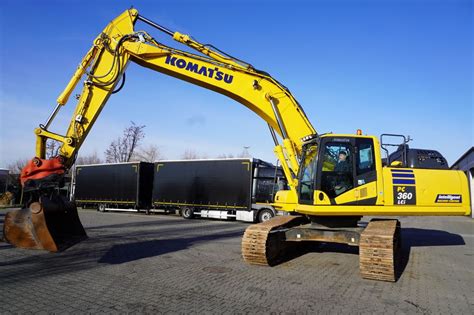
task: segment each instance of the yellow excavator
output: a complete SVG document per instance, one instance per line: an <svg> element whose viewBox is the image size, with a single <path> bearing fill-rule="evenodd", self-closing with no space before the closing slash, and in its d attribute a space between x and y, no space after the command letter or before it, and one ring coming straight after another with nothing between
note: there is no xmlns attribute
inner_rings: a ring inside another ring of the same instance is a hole
<svg viewBox="0 0 474 315"><path fill-rule="evenodd" d="M408 140L402 137L396 151L383 159L382 151L395 144L379 141L378 137L363 135L360 130L355 134L318 134L309 121L303 109L288 89L269 74L208 44L201 44L190 36L172 31L144 17L134 8L127 10L110 22L95 40L66 87L57 100L57 104L46 123L36 128L36 155L22 171L21 180L25 190L30 192L30 200L24 209L8 212L4 224L4 238L16 247L45 249L53 252L65 249L87 237L79 218L75 204L64 199L57 192L64 174L73 164L80 148L109 97L122 88L125 81L125 69L130 62L226 95L247 107L267 122L275 147L274 151L280 162L288 181L289 190L278 191L273 206L285 214L247 228L242 239L242 257L249 264L274 265L281 261L296 242L306 241L333 242L359 246L361 274L363 278L391 281L397 280L400 249L400 222L395 219L375 219L364 225L360 221L362 216L468 215L471 211L468 180L463 172L445 169L448 164L437 151L409 149ZM67 102L72 92L84 78L82 92L78 96L75 111L65 134L61 135L48 130L58 112ZM159 42L147 32L133 30L138 20L170 36L176 41L198 52L197 54L173 48ZM46 160L45 148L48 138L60 142L61 146L58 156Z"/></svg>

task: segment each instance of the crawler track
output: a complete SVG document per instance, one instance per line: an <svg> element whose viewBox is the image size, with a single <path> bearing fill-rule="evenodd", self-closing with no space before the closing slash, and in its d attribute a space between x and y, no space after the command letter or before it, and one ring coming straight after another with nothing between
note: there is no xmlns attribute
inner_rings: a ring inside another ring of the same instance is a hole
<svg viewBox="0 0 474 315"><path fill-rule="evenodd" d="M361 235L359 247L360 271L362 278L369 279L387 281L396 281L399 272L401 240L400 233L400 224L398 220L373 220L368 225Z"/></svg>
<svg viewBox="0 0 474 315"><path fill-rule="evenodd" d="M247 228L242 239L242 254L244 261L250 264L269 266L274 265L284 258L287 245L284 239L284 234L281 230L300 224L302 217L298 216L279 216L262 223L252 225Z"/></svg>
<svg viewBox="0 0 474 315"><path fill-rule="evenodd" d="M398 220L372 220L361 234L359 246L360 272L363 278L368 279L386 281L396 281L399 274L401 240L400 233L400 224ZM244 261L250 264L257 265L271 266L281 262L289 251L289 244L295 245L294 242L286 241L285 237L285 233L288 229L303 224L305 220L302 216L280 216L259 224L255 224L248 227L245 232L242 241L242 254Z"/></svg>

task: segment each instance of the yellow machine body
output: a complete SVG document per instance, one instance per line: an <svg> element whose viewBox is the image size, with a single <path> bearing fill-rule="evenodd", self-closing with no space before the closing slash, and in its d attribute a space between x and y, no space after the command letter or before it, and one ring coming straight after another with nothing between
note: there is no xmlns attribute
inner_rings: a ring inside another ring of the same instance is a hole
<svg viewBox="0 0 474 315"><path fill-rule="evenodd" d="M339 195L331 200L325 192L315 189L313 193L313 201L310 205L299 202L293 205L293 200L287 200L289 193L284 191L277 194L275 206L282 210L317 216L350 216L369 215L386 216L441 215L445 216L454 215L469 215L471 211L471 205L468 179L464 172L446 169L432 169L406 168L382 165L381 147L378 138L373 136L364 136L352 134L329 134L320 138L368 139L373 142L376 180L366 184L362 184ZM331 170L335 166L325 163L322 167L322 171Z"/></svg>

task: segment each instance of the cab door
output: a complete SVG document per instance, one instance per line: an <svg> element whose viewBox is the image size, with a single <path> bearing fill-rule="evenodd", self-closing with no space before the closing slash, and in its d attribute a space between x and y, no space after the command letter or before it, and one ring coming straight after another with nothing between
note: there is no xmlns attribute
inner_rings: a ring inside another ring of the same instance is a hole
<svg viewBox="0 0 474 315"><path fill-rule="evenodd" d="M304 204L313 204L313 195L315 189L317 174L318 147L316 143L314 144L308 144L304 146L303 151L302 162L298 176L298 185L299 203Z"/></svg>
<svg viewBox="0 0 474 315"><path fill-rule="evenodd" d="M375 157L375 153L373 139L369 138L356 138L356 142L355 175L355 187L356 187L370 183L375 182L377 178L376 169Z"/></svg>
<svg viewBox="0 0 474 315"><path fill-rule="evenodd" d="M323 201L329 198L325 203L336 204L334 199L353 189L355 185L355 139L347 137L329 137L322 140L320 147L320 154L318 163L316 183L316 189L321 192L317 197Z"/></svg>

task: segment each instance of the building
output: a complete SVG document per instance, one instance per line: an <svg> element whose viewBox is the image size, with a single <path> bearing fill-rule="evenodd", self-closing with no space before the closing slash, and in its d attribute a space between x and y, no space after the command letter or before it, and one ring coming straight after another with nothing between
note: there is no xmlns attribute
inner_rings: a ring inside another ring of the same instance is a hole
<svg viewBox="0 0 474 315"><path fill-rule="evenodd" d="M472 210L472 202L474 199L474 147L472 147L464 153L451 167L451 169L460 170L465 171L469 179L470 184L471 204L471 217L474 218L474 214Z"/></svg>

